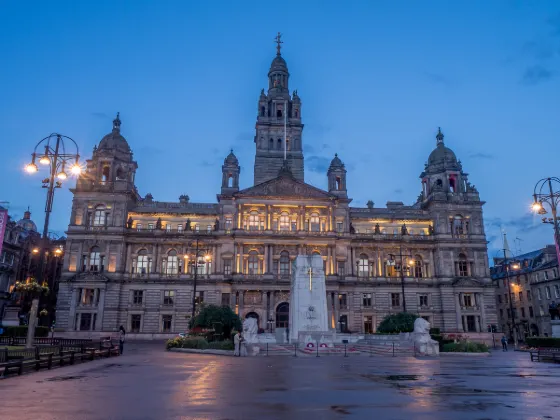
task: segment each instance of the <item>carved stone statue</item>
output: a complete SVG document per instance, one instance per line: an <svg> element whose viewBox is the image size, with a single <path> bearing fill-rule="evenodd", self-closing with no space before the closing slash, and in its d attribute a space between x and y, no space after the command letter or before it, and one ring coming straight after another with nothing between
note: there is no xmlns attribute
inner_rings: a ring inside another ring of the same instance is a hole
<svg viewBox="0 0 560 420"><path fill-rule="evenodd" d="M186 221L186 225L185 229L186 231L190 231L191 229L191 223L190 219L187 219Z"/></svg>
<svg viewBox="0 0 560 420"><path fill-rule="evenodd" d="M220 222L219 224L219 220L217 217L215 220L214 227L214 231L218 231L219 230Z"/></svg>
<svg viewBox="0 0 560 420"><path fill-rule="evenodd" d="M257 343L258 341L257 337L258 329L257 319L249 317L243 321L243 336L246 343Z"/></svg>
<svg viewBox="0 0 560 420"><path fill-rule="evenodd" d="M414 325L414 332L410 334L409 339L414 341L415 351L418 354L428 356L439 356L439 343L436 341L431 339L429 331L430 329L430 323L423 318L416 318Z"/></svg>
<svg viewBox="0 0 560 420"><path fill-rule="evenodd" d="M374 233L376 234L380 234L381 233L380 226L377 222L374 229Z"/></svg>
<svg viewBox="0 0 560 420"><path fill-rule="evenodd" d="M148 203L152 203L153 199L153 197L151 193L147 193L145 197L145 201Z"/></svg>
<svg viewBox="0 0 560 420"><path fill-rule="evenodd" d="M133 224L133 220L132 217L129 217L127 221L127 227L128 229L132 229Z"/></svg>
<svg viewBox="0 0 560 420"><path fill-rule="evenodd" d="M352 223L350 223L349 230L351 234L354 234L355 232L355 228L354 228Z"/></svg>
<svg viewBox="0 0 560 420"><path fill-rule="evenodd" d="M401 235L408 235L408 231L406 225L407 224L403 224L401 228Z"/></svg>
<svg viewBox="0 0 560 420"><path fill-rule="evenodd" d="M428 230L429 235L434 235L434 229L433 225L429 225Z"/></svg>
<svg viewBox="0 0 560 420"><path fill-rule="evenodd" d="M373 209L374 205L374 202L371 200L370 199L367 203L367 208L369 209Z"/></svg>
<svg viewBox="0 0 560 420"><path fill-rule="evenodd" d="M162 222L161 218L158 218L156 222L156 229L162 229Z"/></svg>

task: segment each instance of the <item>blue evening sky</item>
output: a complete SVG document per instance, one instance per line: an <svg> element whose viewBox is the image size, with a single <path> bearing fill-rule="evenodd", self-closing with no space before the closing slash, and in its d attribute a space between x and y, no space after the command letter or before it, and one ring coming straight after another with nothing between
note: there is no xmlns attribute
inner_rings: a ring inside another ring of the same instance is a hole
<svg viewBox="0 0 560 420"><path fill-rule="evenodd" d="M560 175L560 1L524 1L258 1L0 1L0 126L2 130L0 157L0 201L9 201L11 214L20 218L28 204L38 225L42 227L45 192L40 186L41 175L29 176L21 172L36 142L54 130L76 139L85 158L91 156L92 148L110 129L116 111L121 111L123 135L128 139L138 163L137 185L142 196L151 191L155 200L174 201L184 192L194 201L214 202L220 187L222 161L232 147L242 164L241 187L250 187L253 177L254 129L259 91L267 85L267 71L275 53L273 39L277 31L283 32L283 54L291 72L290 89L297 89L302 101L307 182L325 189L327 166L336 151L348 167L348 190L355 206L364 206L370 198L380 207L390 200L412 204L422 188L418 177L435 143L436 127L441 126L447 143L456 153L485 202L485 216L491 258L501 246L500 229L507 231L510 245L525 252L552 242L552 230L528 213L534 184L542 177ZM51 230L62 233L68 224L71 202L70 182L56 194Z"/></svg>

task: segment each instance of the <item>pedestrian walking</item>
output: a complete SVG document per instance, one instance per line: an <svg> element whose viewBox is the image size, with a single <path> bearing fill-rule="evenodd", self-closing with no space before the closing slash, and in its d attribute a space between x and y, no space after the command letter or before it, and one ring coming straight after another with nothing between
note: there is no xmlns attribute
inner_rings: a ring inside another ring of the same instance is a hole
<svg viewBox="0 0 560 420"><path fill-rule="evenodd" d="M120 336L119 337L119 345L120 355L124 354L123 353L124 348L125 336L126 333L124 327L121 325L119 329Z"/></svg>
<svg viewBox="0 0 560 420"><path fill-rule="evenodd" d="M505 335L506 334L504 334L501 339L502 347L503 351L508 351L507 344L507 339Z"/></svg>

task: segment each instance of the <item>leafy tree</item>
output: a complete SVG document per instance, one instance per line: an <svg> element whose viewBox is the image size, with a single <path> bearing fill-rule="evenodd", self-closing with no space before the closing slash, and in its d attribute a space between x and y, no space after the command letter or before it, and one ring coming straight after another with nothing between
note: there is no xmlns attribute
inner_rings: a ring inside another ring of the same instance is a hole
<svg viewBox="0 0 560 420"><path fill-rule="evenodd" d="M223 333L225 338L229 337L232 329L241 330L242 326L240 318L228 306L204 305L200 310L193 320L190 321L190 327L210 328L214 328L217 323L221 324Z"/></svg>
<svg viewBox="0 0 560 420"><path fill-rule="evenodd" d="M389 333L412 332L414 329L414 323L418 316L414 314L406 312L402 312L395 314L386 316L381 322L377 328L377 332L382 333Z"/></svg>

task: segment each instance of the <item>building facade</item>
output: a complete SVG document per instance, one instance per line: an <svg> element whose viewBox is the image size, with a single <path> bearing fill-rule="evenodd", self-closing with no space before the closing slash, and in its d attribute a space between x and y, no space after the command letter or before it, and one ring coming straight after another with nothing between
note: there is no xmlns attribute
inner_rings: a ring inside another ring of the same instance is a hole
<svg viewBox="0 0 560 420"><path fill-rule="evenodd" d="M506 259L502 258L494 258L494 266L491 270L492 278L496 285L496 302L500 329L511 337L516 333L518 341L522 341L528 336L551 336L552 332L551 322L551 316L558 316L558 307L560 303L560 280L556 250L554 244L541 249ZM514 314L512 324L512 310Z"/></svg>
<svg viewBox="0 0 560 420"><path fill-rule="evenodd" d="M121 325L131 332L141 334L173 333L186 330L194 302L231 306L241 317L257 317L260 329L272 331L289 326L289 295L292 264L297 255L320 255L324 261L330 329L371 334L385 315L406 310L424 316L435 327L447 332L486 331L486 325L497 323L494 288L490 278L482 209L483 204L453 151L446 146L440 130L436 137L436 144L420 176L422 192L412 206L390 201L386 207L375 207L371 201L365 208L353 207L348 194L347 172L341 159L335 155L326 174L325 190L304 182L302 103L296 91L290 93L288 68L279 48L268 73L268 91L262 91L258 100L255 139L254 185L242 189L239 184L240 164L233 151L223 160L221 185L215 203L191 203L188 196L181 196L177 202L156 202L151 194L140 195L134 180L138 167L127 140L121 135L121 120L117 114L112 131L100 141L76 185L68 230L64 267L58 293L57 327L72 331L113 331Z"/></svg>

